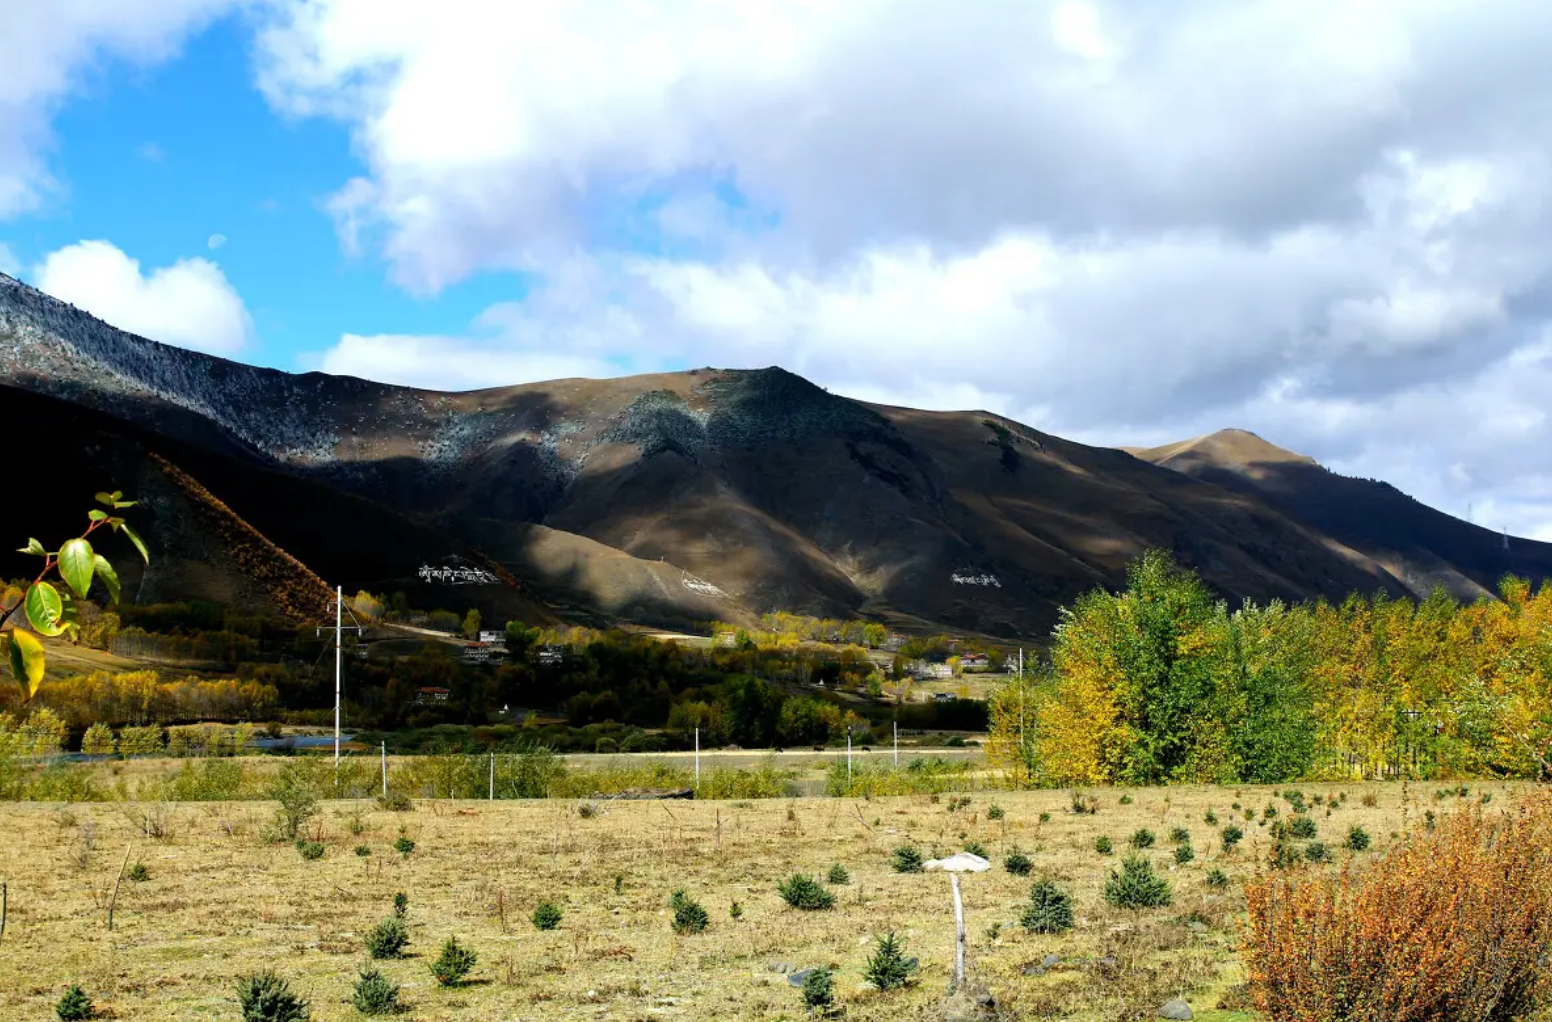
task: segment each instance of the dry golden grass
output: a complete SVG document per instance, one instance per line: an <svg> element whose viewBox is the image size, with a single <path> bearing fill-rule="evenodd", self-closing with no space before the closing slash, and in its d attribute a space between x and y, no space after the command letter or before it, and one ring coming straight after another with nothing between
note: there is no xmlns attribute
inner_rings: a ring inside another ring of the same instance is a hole
<svg viewBox="0 0 1552 1022"><path fill-rule="evenodd" d="M366 930L389 913L395 891L409 894L413 958L384 963L415 1020L799 1019L801 998L769 964L835 965L837 999L852 1021L939 1017L953 957L949 886L943 875L891 873L888 853L901 842L946 854L978 839L991 852L995 869L964 881L972 968L1013 1018L1149 1019L1169 996L1185 995L1203 1020L1253 1017L1212 1009L1244 975L1235 951L1244 904L1240 887L1270 843L1259 814L1270 788L1148 789L1098 792L1099 814L1070 816L1066 792L975 793L969 806L950 812L950 797L599 804L599 814L584 819L573 802L423 802L411 813L383 812L370 803L325 803L317 819L328 854L315 863L261 836L274 811L266 802L173 805L164 839L140 837L140 804L0 805L0 860L10 895L10 917L0 948L0 1019L44 1019L67 983L79 982L121 1022L239 1018L232 992L239 975L271 966L311 1000L317 1021L359 1018L347 1001ZM1306 795L1350 792L1342 809L1312 811L1339 864L1351 854L1338 848L1351 823L1362 824L1382 851L1427 809L1442 809L1427 785L1300 785ZM1135 913L1104 905L1101 884L1139 826L1159 835L1148 855L1175 886L1172 907ZM922 964L918 983L898 993L858 991L874 934L898 930ZM1078 927L1066 936L1032 936L1015 924L1034 878L1052 877L1074 893ZM782 903L775 885L793 871L822 875L837 861L852 872L834 911L798 912ZM480 959L466 987L438 988L427 967L449 935L477 951ZM666 900L682 885L711 913L707 933L681 937L671 932ZM106 902L127 847L150 869L149 881L122 884L112 933L105 928ZM1235 801L1258 812L1238 853L1223 855L1216 837ZM527 916L546 897L566 910L559 930L537 932ZM1036 872L1027 879L1005 873L1000 858L1016 844L1033 856ZM1191 831L1197 859L1175 869L1169 833L1176 826ZM406 859L390 848L402 825L417 847ZM1209 889L1204 877L1217 866L1234 880L1223 892ZM1041 976L1022 972L1050 952L1063 961ZM1474 785L1495 795L1493 809L1510 801L1511 786ZM1115 856L1094 852L1099 834L1115 841ZM1007 812L1000 822L986 818L992 802Z"/></svg>

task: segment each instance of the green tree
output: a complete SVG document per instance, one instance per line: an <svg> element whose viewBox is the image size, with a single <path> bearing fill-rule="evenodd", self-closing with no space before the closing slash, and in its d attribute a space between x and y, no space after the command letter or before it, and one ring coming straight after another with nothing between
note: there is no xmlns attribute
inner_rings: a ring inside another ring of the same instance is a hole
<svg viewBox="0 0 1552 1022"><path fill-rule="evenodd" d="M101 584L112 604L119 602L120 584L112 564L95 551L88 538L104 526L115 532L122 532L149 564L148 552L142 539L121 517L111 513L135 506L135 501L124 501L122 492L96 494L96 501L108 510L90 509L87 527L81 535L67 541L52 552L34 537L18 552L43 558L42 568L17 602L0 615L0 628L21 608L34 633L16 627L3 637L11 672L22 692L23 703L35 695L45 673L45 652L37 636L57 636L75 632L77 625L76 599L86 599L95 580ZM67 587L62 591L49 581L50 574L55 574Z"/></svg>
<svg viewBox="0 0 1552 1022"><path fill-rule="evenodd" d="M473 640L478 638L482 622L482 616L477 608L471 608L463 620L461 628L463 635L468 639Z"/></svg>

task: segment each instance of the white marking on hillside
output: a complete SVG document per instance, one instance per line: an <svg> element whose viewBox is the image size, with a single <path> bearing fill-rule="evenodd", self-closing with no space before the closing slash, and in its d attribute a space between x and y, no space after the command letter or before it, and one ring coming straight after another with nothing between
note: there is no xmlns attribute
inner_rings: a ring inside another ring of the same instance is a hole
<svg viewBox="0 0 1552 1022"><path fill-rule="evenodd" d="M963 575L956 572L951 575L951 580L957 585L991 586L1001 588L1000 581L992 574L970 575Z"/></svg>
<svg viewBox="0 0 1552 1022"><path fill-rule="evenodd" d="M699 595L715 598L726 598L727 594L717 586L691 576L684 576L681 581L685 588Z"/></svg>

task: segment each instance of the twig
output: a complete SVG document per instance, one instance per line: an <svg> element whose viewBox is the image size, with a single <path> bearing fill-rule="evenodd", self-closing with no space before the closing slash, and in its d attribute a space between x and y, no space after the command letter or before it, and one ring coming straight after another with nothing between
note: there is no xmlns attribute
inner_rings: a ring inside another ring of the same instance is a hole
<svg viewBox="0 0 1552 1022"><path fill-rule="evenodd" d="M108 907L107 920L107 928L110 933L113 927L113 917L120 885L133 847L132 842L126 849L126 853L116 880L112 896Z"/></svg>
<svg viewBox="0 0 1552 1022"><path fill-rule="evenodd" d="M8 888L6 883L0 883L0 940L3 940L6 924L8 900Z"/></svg>

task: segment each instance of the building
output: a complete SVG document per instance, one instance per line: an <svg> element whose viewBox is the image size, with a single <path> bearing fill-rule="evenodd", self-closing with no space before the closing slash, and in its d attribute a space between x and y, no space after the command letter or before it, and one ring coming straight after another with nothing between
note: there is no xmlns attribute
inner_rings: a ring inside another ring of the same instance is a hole
<svg viewBox="0 0 1552 1022"><path fill-rule="evenodd" d="M990 668L989 657L983 653L965 653L960 658L960 666L963 671L984 671Z"/></svg>
<svg viewBox="0 0 1552 1022"><path fill-rule="evenodd" d="M564 650L561 646L549 645L539 649L537 655L538 663L542 666L558 666L564 661Z"/></svg>
<svg viewBox="0 0 1552 1022"><path fill-rule="evenodd" d="M505 635L504 631L489 630L481 630L478 634L478 642L484 645L486 645L505 649Z"/></svg>
<svg viewBox="0 0 1552 1022"><path fill-rule="evenodd" d="M910 673L919 680L936 679L947 679L952 677L953 671L948 663L934 663L923 661L916 661L910 665Z"/></svg>
<svg viewBox="0 0 1552 1022"><path fill-rule="evenodd" d="M417 689L415 700L417 704L445 703L450 697L450 689L439 687L429 686Z"/></svg>

